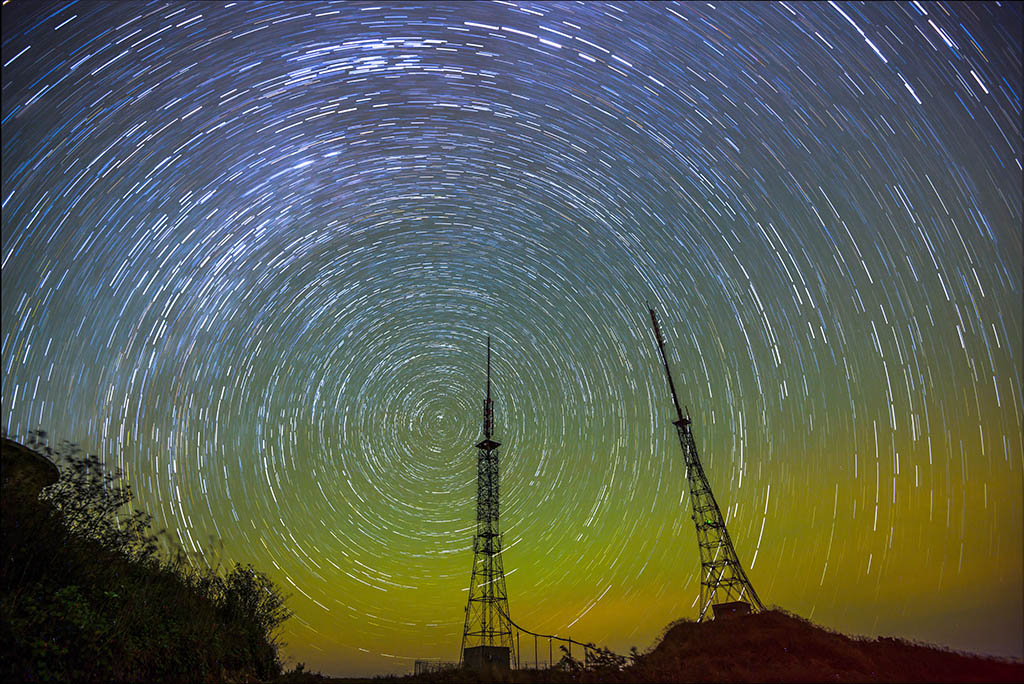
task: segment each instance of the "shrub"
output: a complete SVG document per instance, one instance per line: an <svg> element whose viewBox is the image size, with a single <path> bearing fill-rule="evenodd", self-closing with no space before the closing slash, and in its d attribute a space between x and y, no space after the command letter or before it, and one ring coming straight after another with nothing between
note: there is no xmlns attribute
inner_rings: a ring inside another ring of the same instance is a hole
<svg viewBox="0 0 1024 684"><path fill-rule="evenodd" d="M132 507L131 491L119 472L107 473L99 459L67 441L49 448L45 433L36 430L26 442L35 452L60 463L60 479L40 496L14 490L24 482L16 478L4 479L0 569L0 611L5 616L0 626L0 680L145 681L213 681L276 677L281 671L277 630L290 615L284 597L268 577L250 566L237 565L225 573L209 567L202 558L190 559L180 552L169 557L161 557L148 513ZM3 459L5 470L24 446L3 440Z"/></svg>
<svg viewBox="0 0 1024 684"><path fill-rule="evenodd" d="M97 456L85 453L76 443L62 441L56 450L43 446L43 453L56 460L61 470L61 476L58 482L44 490L41 499L49 501L59 513L66 528L79 537L95 541L108 550L120 553L128 558L143 560L153 556L157 549L157 536L150 531L152 518L146 511L131 508L132 495L130 486L122 480L122 474L119 470L112 473L104 471L103 464Z"/></svg>

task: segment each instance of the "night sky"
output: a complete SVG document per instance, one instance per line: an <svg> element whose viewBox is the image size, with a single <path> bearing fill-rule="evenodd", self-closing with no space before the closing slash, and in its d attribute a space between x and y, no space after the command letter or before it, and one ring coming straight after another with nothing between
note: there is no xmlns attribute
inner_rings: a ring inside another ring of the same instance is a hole
<svg viewBox="0 0 1024 684"><path fill-rule="evenodd" d="M471 565L486 335L493 337L496 438L502 442L502 518L510 615L523 626L625 650L649 647L672 619L696 617L699 559L673 411L644 302L659 311L682 402L689 406L699 449L738 552L761 599L848 634L893 635L1021 658L1022 627L1022 9L1020 4L702 3L40 3L3 3L2 424L16 438L38 427L83 445L126 473L140 501L187 549L219 562L253 562L292 596L285 655L334 675L411 671L413 658L457 660Z"/></svg>

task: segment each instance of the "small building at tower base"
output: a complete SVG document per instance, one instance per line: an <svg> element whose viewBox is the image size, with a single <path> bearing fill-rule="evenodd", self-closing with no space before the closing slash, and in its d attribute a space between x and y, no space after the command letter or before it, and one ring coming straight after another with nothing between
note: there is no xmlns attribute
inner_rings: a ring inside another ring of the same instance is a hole
<svg viewBox="0 0 1024 684"><path fill-rule="evenodd" d="M510 648L502 646L478 646L464 649L463 664L465 668L477 671L490 671L497 670L510 671Z"/></svg>
<svg viewBox="0 0 1024 684"><path fill-rule="evenodd" d="M712 606L715 620L736 617L744 615L749 615L751 612L751 607L749 603L742 601L735 601L716 604Z"/></svg>

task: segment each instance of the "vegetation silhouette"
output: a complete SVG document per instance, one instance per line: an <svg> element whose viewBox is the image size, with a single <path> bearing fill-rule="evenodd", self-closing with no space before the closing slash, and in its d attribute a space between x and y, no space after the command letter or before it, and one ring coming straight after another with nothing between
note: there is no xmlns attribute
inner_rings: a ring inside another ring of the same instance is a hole
<svg viewBox="0 0 1024 684"><path fill-rule="evenodd" d="M164 531L153 532L151 515L133 507L131 489L118 472L107 472L100 460L69 441L50 448L45 431L33 431L24 445L2 438L2 534L0 538L0 626L0 678L4 681L92 681L207 682L269 680L281 675L279 628L291 615L281 592L266 575L248 565L236 564L230 568L211 567L202 557L188 557L178 545L175 553L159 553L160 541L167 539Z"/></svg>

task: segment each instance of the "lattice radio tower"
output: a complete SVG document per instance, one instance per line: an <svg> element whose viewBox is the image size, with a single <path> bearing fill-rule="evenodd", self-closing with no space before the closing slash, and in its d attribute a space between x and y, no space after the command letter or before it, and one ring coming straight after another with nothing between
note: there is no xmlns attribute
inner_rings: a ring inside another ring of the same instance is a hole
<svg viewBox="0 0 1024 684"><path fill-rule="evenodd" d="M501 555L502 540L499 528L499 442L493 440L493 403L491 398L490 361L490 337L487 339L487 389L483 407L483 439L476 444L478 472L477 489L477 524L473 544L474 556L459 664L475 669L497 668L508 670L511 662L517 662L512 627L510 623L506 586Z"/></svg>
<svg viewBox="0 0 1024 684"><path fill-rule="evenodd" d="M665 350L665 345L654 309L648 306L656 339L664 366L677 417L674 421L684 456L692 506L692 517L695 523L701 561L700 611L698 621L705 620L708 609L713 607L714 616L760 611L764 608L738 559L722 515L701 464L691 428L688 409L685 416L681 410Z"/></svg>

